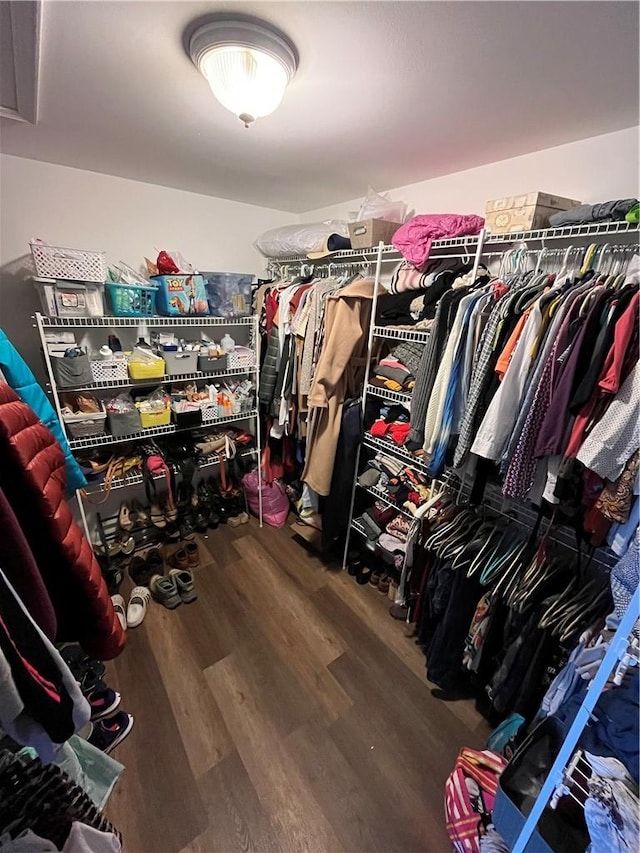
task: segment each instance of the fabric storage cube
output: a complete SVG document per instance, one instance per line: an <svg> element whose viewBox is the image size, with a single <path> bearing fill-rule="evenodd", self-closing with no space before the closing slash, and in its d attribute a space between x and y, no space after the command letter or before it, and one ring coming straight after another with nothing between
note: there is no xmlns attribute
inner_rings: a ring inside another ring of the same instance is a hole
<svg viewBox="0 0 640 853"><path fill-rule="evenodd" d="M98 317L104 315L104 309L102 285L39 278L32 281L39 296L42 311L50 317Z"/></svg>
<svg viewBox="0 0 640 853"><path fill-rule="evenodd" d="M52 367L57 386L63 388L91 384L94 382L92 369L90 360L87 354L72 357L51 356Z"/></svg>
<svg viewBox="0 0 640 853"><path fill-rule="evenodd" d="M105 433L106 413L103 407L103 411L96 413L83 413L67 415L63 415L63 419L68 433L72 438L76 439L98 435Z"/></svg>
<svg viewBox="0 0 640 853"><path fill-rule="evenodd" d="M109 412L107 416L109 430L111 434L117 437L134 434L140 432L142 428L140 413L136 410L128 412Z"/></svg>
<svg viewBox="0 0 640 853"><path fill-rule="evenodd" d="M165 363L164 359L160 359L156 362L150 363L135 361L129 361L128 366L128 372L130 377L134 379L155 379L162 378L165 374Z"/></svg>
<svg viewBox="0 0 640 853"><path fill-rule="evenodd" d="M165 369L167 376L194 373L198 370L198 352L178 352L163 350L162 354L166 364Z"/></svg>
<svg viewBox="0 0 640 853"><path fill-rule="evenodd" d="M197 274L186 275L181 274L161 275L151 277L158 287L156 300L157 310L161 315L170 316L208 315L209 311L203 275Z"/></svg>
<svg viewBox="0 0 640 853"><path fill-rule="evenodd" d="M250 316L252 307L252 289L253 275L225 272L203 272L210 315L220 317L229 318Z"/></svg>
<svg viewBox="0 0 640 853"><path fill-rule="evenodd" d="M128 380L127 362L122 358L118 359L111 359L107 360L97 359L92 359L90 363L93 379L94 382L109 382L124 381Z"/></svg>
<svg viewBox="0 0 640 853"><path fill-rule="evenodd" d="M141 424L143 429L148 428L152 428L169 424L171 419L171 408L167 405L163 410L146 412L142 411L139 412Z"/></svg>
<svg viewBox="0 0 640 853"><path fill-rule="evenodd" d="M226 371L228 368L228 356L211 357L200 355L198 358L198 370L205 373L217 373Z"/></svg>
<svg viewBox="0 0 640 853"><path fill-rule="evenodd" d="M389 244L396 231L401 227L401 223L395 223L380 219L370 219L368 220L349 223L349 233L352 249L366 249L376 247L381 240L385 245Z"/></svg>

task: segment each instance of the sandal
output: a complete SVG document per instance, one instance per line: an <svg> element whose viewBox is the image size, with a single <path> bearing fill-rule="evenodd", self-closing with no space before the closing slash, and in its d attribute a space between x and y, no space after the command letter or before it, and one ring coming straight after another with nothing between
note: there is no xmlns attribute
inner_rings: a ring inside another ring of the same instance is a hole
<svg viewBox="0 0 640 853"><path fill-rule="evenodd" d="M131 502L130 517L133 521L134 525L139 523L142 527L147 524L149 519L147 508L142 505L135 497Z"/></svg>
<svg viewBox="0 0 640 853"><path fill-rule="evenodd" d="M126 502L121 502L118 518L118 524L121 529L125 531L129 531L133 529L134 523L131 517L129 507Z"/></svg>

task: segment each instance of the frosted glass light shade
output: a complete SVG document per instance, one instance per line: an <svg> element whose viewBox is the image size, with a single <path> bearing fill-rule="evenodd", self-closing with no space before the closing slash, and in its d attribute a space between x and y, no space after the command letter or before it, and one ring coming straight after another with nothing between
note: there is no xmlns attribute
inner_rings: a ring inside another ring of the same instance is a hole
<svg viewBox="0 0 640 853"><path fill-rule="evenodd" d="M281 104L289 79L287 71L278 60L261 51L241 46L224 46L208 51L200 61L200 67L218 101L227 109L247 123L270 114Z"/></svg>
<svg viewBox="0 0 640 853"><path fill-rule="evenodd" d="M297 71L298 56L295 48L285 35L264 22L254 18L226 14L216 17L198 28L192 35L189 42L189 53L193 62L205 77L218 101L242 120L247 127L257 118L269 115L280 105L287 86Z"/></svg>

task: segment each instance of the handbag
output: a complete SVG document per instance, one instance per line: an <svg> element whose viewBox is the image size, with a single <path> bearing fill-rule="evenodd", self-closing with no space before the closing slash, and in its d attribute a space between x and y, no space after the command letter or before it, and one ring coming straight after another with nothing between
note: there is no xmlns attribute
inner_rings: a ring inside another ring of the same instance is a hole
<svg viewBox="0 0 640 853"><path fill-rule="evenodd" d="M265 523L277 528L283 527L287 520L289 512L289 501L284 488L279 479L274 479L269 482L263 481L259 490L258 471L256 467L242 477L242 483L250 510L254 515L259 516L260 492L262 496L262 517Z"/></svg>
<svg viewBox="0 0 640 853"><path fill-rule="evenodd" d="M446 830L455 850L459 853L479 853L479 838L482 827L486 827L490 822L498 785L499 776L506 765L506 761L500 756L488 750L480 751L463 747L458 756L454 770L445 781L445 802Z"/></svg>

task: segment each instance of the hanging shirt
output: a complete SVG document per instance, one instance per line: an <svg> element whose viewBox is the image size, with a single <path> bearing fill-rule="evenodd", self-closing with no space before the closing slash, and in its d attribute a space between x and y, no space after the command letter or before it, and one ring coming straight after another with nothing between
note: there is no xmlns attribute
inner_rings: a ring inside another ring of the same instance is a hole
<svg viewBox="0 0 640 853"><path fill-rule="evenodd" d="M471 452L487 459L498 460L501 456L517 419L527 377L532 366L531 349L537 337L543 318L539 298L535 303L525 325L501 384L491 402L471 447Z"/></svg>

